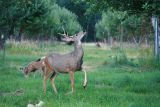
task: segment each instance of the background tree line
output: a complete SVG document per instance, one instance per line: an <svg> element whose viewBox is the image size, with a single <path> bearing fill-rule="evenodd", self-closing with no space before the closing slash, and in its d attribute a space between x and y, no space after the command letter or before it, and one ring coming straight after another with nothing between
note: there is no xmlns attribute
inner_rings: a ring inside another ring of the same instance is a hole
<svg viewBox="0 0 160 107"><path fill-rule="evenodd" d="M58 36L57 33L62 32L62 27L70 34L68 35L72 35L76 32L80 30L82 30L82 28L78 21L77 22L77 17L75 14L68 10L56 4L56 1L52 0L5 0L1 0L0 3L0 8L1 6L0 13L1 11L0 19L0 23L1 33L5 33L5 35L7 38L14 37L18 40L20 40L22 35L27 37L29 38L33 37L34 38L44 37L42 38L56 37Z"/></svg>
<svg viewBox="0 0 160 107"><path fill-rule="evenodd" d="M122 41L131 41L138 44L142 42L143 39L147 40L150 38L154 38L150 35L153 33L150 18L154 15L160 15L160 2L157 0L138 0L140 1L132 0L102 0L99 2L96 0L37 0L0 0L0 33L5 35L5 38L11 38L13 37L19 40L23 37L28 38L48 39L50 38L59 39L59 35L56 35L60 32L63 33L62 26L66 30L69 35L72 35L80 30L85 30L88 32L88 36L84 39L87 41L108 40L110 38Z"/></svg>

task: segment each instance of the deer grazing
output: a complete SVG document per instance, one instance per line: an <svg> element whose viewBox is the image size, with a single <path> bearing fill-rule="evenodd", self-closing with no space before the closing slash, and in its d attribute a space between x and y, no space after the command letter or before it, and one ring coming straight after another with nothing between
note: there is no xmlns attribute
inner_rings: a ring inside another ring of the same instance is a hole
<svg viewBox="0 0 160 107"><path fill-rule="evenodd" d="M23 68L20 68L21 72L22 70L25 75L25 77L27 77L29 73L34 72L37 70L42 70L43 72L45 67L44 60L45 57L40 58L38 60L34 61L32 61L32 62L28 64L29 65Z"/></svg>
<svg viewBox="0 0 160 107"><path fill-rule="evenodd" d="M46 94L46 82L49 77L50 77L50 80L55 93L57 93L57 90L54 82L55 78L58 73L69 73L70 77L72 90L71 93L74 93L74 72L77 71L83 71L84 73L84 80L83 87L85 88L87 84L87 75L85 70L83 69L82 68L83 60L83 56L84 54L81 42L81 40L86 33L82 31L77 34L73 36L68 36L64 30L64 34L59 34L63 36L62 40L66 42L74 42L74 50L72 52L65 54L62 55L62 54L55 53L45 56L45 58L42 58L36 61L31 63L23 70L25 75L28 75L28 73L36 71L38 69L43 70L44 79L43 80L43 84L44 94Z"/></svg>

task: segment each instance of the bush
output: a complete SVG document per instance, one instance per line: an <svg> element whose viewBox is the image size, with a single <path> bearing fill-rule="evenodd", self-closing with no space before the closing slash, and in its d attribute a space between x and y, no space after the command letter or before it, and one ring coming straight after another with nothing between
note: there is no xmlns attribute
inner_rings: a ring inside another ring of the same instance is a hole
<svg viewBox="0 0 160 107"><path fill-rule="evenodd" d="M64 8L62 8L55 4L52 8L52 10L47 20L47 26L50 25L53 31L54 32L56 33L63 32L62 27L64 27L64 28L67 32L68 33L70 34L68 35L72 35L80 31L81 29L82 31L82 28L80 24L79 24L77 20L77 16L75 14Z"/></svg>
<svg viewBox="0 0 160 107"><path fill-rule="evenodd" d="M152 48L144 48L139 51L139 55L138 60L140 67L147 69L149 68L150 70L151 68L154 69L152 68L159 69L160 69L160 60L154 57L152 50Z"/></svg>
<svg viewBox="0 0 160 107"><path fill-rule="evenodd" d="M126 54L125 50L121 49L123 48L117 47L113 47L112 50L114 54L115 52L115 55L113 57L113 62L114 64L125 65L131 65L131 66L135 65L132 60L129 59Z"/></svg>
<svg viewBox="0 0 160 107"><path fill-rule="evenodd" d="M111 12L113 11L107 11L107 12L102 14L102 19L98 22L97 22L95 26L96 30L96 37L99 39L103 39L108 37L110 36L114 37L112 36L119 36L120 31L119 30L119 29L121 25L121 20L126 16L126 12L115 11Z"/></svg>
<svg viewBox="0 0 160 107"><path fill-rule="evenodd" d="M55 37L59 36L58 33L63 33L62 27L66 30L69 35L73 35L83 29L82 28L77 19L77 17L75 14L63 7L58 6L56 3L51 0L44 0L46 1L37 0L40 2L34 4L37 6L30 7L31 9L32 11L32 8L35 9L33 13L31 13L27 16L26 17L25 15L23 20L19 19L16 20L20 20L20 22L16 24L19 24L19 26L15 26L15 31L13 31L14 34L12 35L18 36L21 32L23 35L24 36L36 38L43 38L47 39L50 37L57 36ZM22 25L23 31L20 32L20 30ZM29 11L30 9L28 9L25 11ZM21 4L20 6L22 6Z"/></svg>

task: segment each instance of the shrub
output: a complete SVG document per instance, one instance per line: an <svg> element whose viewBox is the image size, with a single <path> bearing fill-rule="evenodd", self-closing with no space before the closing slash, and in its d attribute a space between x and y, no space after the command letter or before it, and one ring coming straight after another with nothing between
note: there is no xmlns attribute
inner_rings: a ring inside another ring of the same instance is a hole
<svg viewBox="0 0 160 107"><path fill-rule="evenodd" d="M160 69L160 60L159 59L154 57L152 50L152 48L142 48L139 52L138 60L140 67L145 68L147 68L152 69L150 68L154 69L152 68L159 69Z"/></svg>
<svg viewBox="0 0 160 107"><path fill-rule="evenodd" d="M113 47L112 50L114 54L115 52L115 55L113 57L113 62L114 64L125 65L131 65L131 66L135 65L132 60L131 60L128 58L124 49L119 47Z"/></svg>

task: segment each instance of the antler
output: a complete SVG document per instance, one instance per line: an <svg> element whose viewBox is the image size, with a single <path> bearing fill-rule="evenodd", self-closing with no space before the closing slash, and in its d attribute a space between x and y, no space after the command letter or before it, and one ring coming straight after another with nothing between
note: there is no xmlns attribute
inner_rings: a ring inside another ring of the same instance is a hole
<svg viewBox="0 0 160 107"><path fill-rule="evenodd" d="M68 33L67 35L63 27L62 28L64 33L63 34L59 33L58 34L63 36L62 40L68 42L74 41L73 38L73 36L68 36Z"/></svg>
<svg viewBox="0 0 160 107"><path fill-rule="evenodd" d="M80 41L82 39L84 35L86 35L87 32L80 31L77 35L77 37Z"/></svg>
<svg viewBox="0 0 160 107"><path fill-rule="evenodd" d="M58 34L63 36L64 37L68 37L68 34L66 34L64 28L62 27L64 33L63 34L59 33Z"/></svg>

